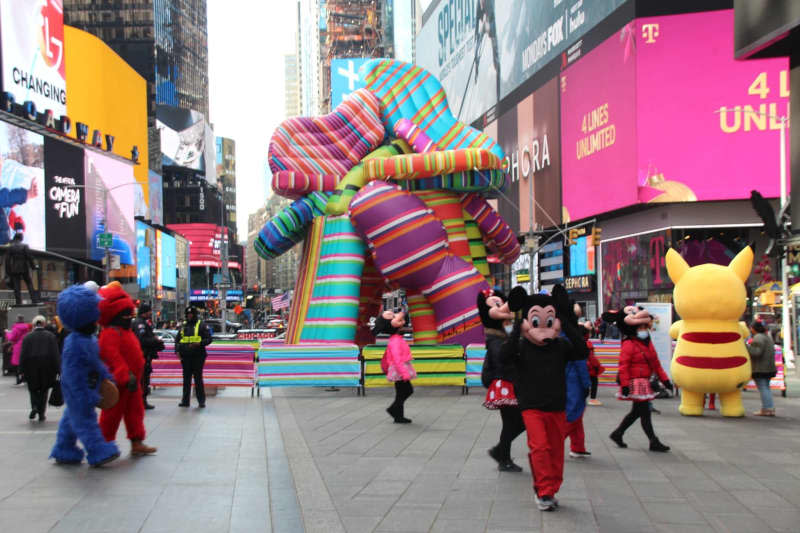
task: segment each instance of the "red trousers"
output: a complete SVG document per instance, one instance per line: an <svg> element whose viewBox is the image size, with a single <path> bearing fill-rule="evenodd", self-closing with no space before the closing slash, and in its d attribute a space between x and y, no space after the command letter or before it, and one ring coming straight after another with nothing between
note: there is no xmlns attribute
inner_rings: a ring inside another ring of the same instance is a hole
<svg viewBox="0 0 800 533"><path fill-rule="evenodd" d="M563 480L564 452L564 439L566 424L565 412L548 412L531 409L522 411L523 420L526 428L529 448L529 458L534 484L534 489L539 496L554 496L558 491Z"/></svg>
<svg viewBox="0 0 800 533"><path fill-rule="evenodd" d="M123 386L119 388L119 401L113 408L101 411L99 423L103 436L107 442L115 440L120 423L124 417L128 440L144 440L145 436L144 417L144 406L141 387L132 392Z"/></svg>
<svg viewBox="0 0 800 533"><path fill-rule="evenodd" d="M566 422L565 440L568 436L570 440L570 450L573 452L586 452L585 443L585 437L583 423L582 421L583 415L576 420L571 422Z"/></svg>

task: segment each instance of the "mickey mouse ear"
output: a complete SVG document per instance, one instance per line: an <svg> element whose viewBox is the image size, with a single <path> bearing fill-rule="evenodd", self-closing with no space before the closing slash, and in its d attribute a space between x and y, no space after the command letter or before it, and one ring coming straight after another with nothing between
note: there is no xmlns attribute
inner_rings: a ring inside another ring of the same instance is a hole
<svg viewBox="0 0 800 533"><path fill-rule="evenodd" d="M528 294L524 287L520 286L515 286L512 290L509 295L508 303L510 310L515 312L520 310L524 307Z"/></svg>

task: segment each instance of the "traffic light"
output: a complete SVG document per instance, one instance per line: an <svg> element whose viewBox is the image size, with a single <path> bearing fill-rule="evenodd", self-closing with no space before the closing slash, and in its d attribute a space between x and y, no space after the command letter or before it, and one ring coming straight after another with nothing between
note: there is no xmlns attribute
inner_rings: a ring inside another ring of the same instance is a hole
<svg viewBox="0 0 800 533"><path fill-rule="evenodd" d="M576 229L569 229L568 231L567 246L572 246L576 244L576 241L579 236L579 231Z"/></svg>
<svg viewBox="0 0 800 533"><path fill-rule="evenodd" d="M592 229L591 235L592 239L592 245L594 246L598 246L601 242L601 235L602 229L596 226Z"/></svg>

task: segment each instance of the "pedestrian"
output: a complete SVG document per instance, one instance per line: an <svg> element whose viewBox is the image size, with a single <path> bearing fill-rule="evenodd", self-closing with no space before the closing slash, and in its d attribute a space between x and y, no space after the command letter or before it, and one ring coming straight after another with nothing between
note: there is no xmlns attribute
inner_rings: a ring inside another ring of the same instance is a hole
<svg viewBox="0 0 800 533"><path fill-rule="evenodd" d="M775 413L770 381L777 373L774 344L768 334L763 322L756 320L751 323L750 327L751 335L747 347L750 356L752 369L752 377L759 391L761 400L761 409L752 413L757 416L775 417Z"/></svg>
<svg viewBox="0 0 800 533"><path fill-rule="evenodd" d="M69 332L64 328L59 317L55 315L52 320L45 328L46 329L55 335L57 340L60 354L63 349L64 341Z"/></svg>
<svg viewBox="0 0 800 533"><path fill-rule="evenodd" d="M23 339L31 330L31 325L26 323L24 315L18 314L16 322L6 334L7 341L11 343L12 347L11 366L16 375L16 384L19 385L23 382L23 374L19 366L20 357Z"/></svg>
<svg viewBox="0 0 800 533"><path fill-rule="evenodd" d="M162 340L155 336L152 326L152 310L149 304L143 302L139 307L136 320L134 321L133 330L139 341L145 360L145 364L141 382L144 407L147 410L154 409L154 405L147 403L147 396L151 393L150 384L150 378L152 371L152 361L159 358L158 352L164 350L165 346Z"/></svg>
<svg viewBox="0 0 800 533"><path fill-rule="evenodd" d="M194 378L195 394L200 408L205 408L206 397L203 380L203 368L207 355L206 348L212 341L212 335L208 327L199 318L197 309L191 305L185 309L185 320L178 330L175 343L181 363L183 378L183 385L182 400L179 404L180 407L189 407L192 382Z"/></svg>
<svg viewBox="0 0 800 533"><path fill-rule="evenodd" d="M585 435L583 423L583 416L586 405L586 399L590 392L591 386L591 381L589 373L588 360L571 360L567 362L565 374L567 391L566 398L566 423L565 438L570 438L570 458L586 458L592 454L585 447ZM586 353L589 354L590 344L587 339L592 324L586 322L583 326L573 323L577 330L583 333Z"/></svg>
<svg viewBox="0 0 800 533"><path fill-rule="evenodd" d="M412 357L410 349L399 330L407 324L406 314L399 307L393 311L387 310L377 317L372 332L376 336L382 333L390 335L381 363L382 371L387 375L387 380L394 383L395 391L395 401L385 410L393 418L394 423L405 424L413 422L404 416L404 403L413 393L413 386L410 381L418 376L411 362Z"/></svg>
<svg viewBox="0 0 800 533"><path fill-rule="evenodd" d="M39 421L44 421L49 389L55 385L60 369L60 354L56 337L52 333L45 329L46 318L40 315L33 319L33 330L25 336L21 343L20 368L25 377L30 395L31 411L28 418L32 420L38 415Z"/></svg>
<svg viewBox="0 0 800 533"><path fill-rule="evenodd" d="M521 472L522 468L514 463L510 455L511 446L514 439L526 430L513 388L513 366L502 360L503 344L507 342L512 331L514 315L508 307L505 296L501 291L488 289L480 292L477 296L477 306L484 328L486 352L481 375L482 385L487 388L487 395L483 404L487 409L500 411L502 426L498 444L488 450L488 454L498 463L498 470L502 472Z"/></svg>
<svg viewBox="0 0 800 533"><path fill-rule="evenodd" d="M6 274L14 291L15 301L17 306L22 305L21 286L21 282L25 281L29 296L32 303L38 302L38 296L35 291L31 282L30 271L37 268L31 256L28 246L22 242L23 238L22 233L17 232L8 246L5 261Z"/></svg>
<svg viewBox="0 0 800 533"><path fill-rule="evenodd" d="M585 339L588 351L587 364L590 381L590 398L587 403L593 406L599 406L603 405L601 401L597 400L597 396L599 377L605 371L604 367L596 357L594 346L590 339L592 331L591 327L586 326L587 331L583 334Z"/></svg>
<svg viewBox="0 0 800 533"><path fill-rule="evenodd" d="M103 327L98 338L101 358L114 378L119 390L119 400L111 409L102 409L99 422L104 437L107 442L114 441L120 424L124 418L127 436L131 443L131 455L151 455L156 453L157 449L145 444L144 407L140 385L144 367L144 358L137 338L131 329L135 305L133 301L118 282L113 282L99 289L98 295L103 299L99 302L100 317L99 322Z"/></svg>
<svg viewBox="0 0 800 533"><path fill-rule="evenodd" d="M521 311L522 316L515 321L514 329L502 355L516 365L514 389L526 429L529 449L529 460L533 477L533 486L538 509L545 511L555 511L558 506L556 495L563 481L564 451L564 440L566 432L566 403L567 399L566 368L568 360L581 360L586 358L586 347L581 334L573 322L570 304L565 289L560 285L555 285L552 295L540 294L528 295L523 287L514 287L509 296L509 309L514 312ZM559 336L563 330L565 337Z"/></svg>
<svg viewBox="0 0 800 533"><path fill-rule="evenodd" d="M656 373L667 389L672 390L672 384L661 366L649 333L653 317L642 307L627 306L623 311L611 311L604 313L604 319L616 324L623 336L620 354L618 376L621 391L616 394L618 399L632 402L631 410L609 437L621 448L627 447L622 438L625 432L636 420L640 419L642 427L649 440L649 450L657 452L666 452L671 449L661 442L653 431L650 402L655 396L649 381L651 374Z"/></svg>

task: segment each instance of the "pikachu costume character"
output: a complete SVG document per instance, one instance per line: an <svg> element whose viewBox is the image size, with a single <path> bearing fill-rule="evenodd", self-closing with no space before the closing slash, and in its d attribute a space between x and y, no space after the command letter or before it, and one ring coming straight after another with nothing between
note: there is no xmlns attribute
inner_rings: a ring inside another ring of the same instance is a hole
<svg viewBox="0 0 800 533"><path fill-rule="evenodd" d="M751 377L751 364L744 340L749 336L746 326L739 319L746 308L746 291L744 283L751 271L753 260L753 250L747 246L733 258L728 266L706 264L690 267L678 252L670 249L666 256L666 264L669 275L675 285L673 299L677 312L683 319L672 324L670 336L677 341L670 368L673 380L682 390L679 411L684 416L699 416L703 414L704 394L718 393L722 404L721 414L728 417L742 417L745 413L741 398L741 390Z"/></svg>

